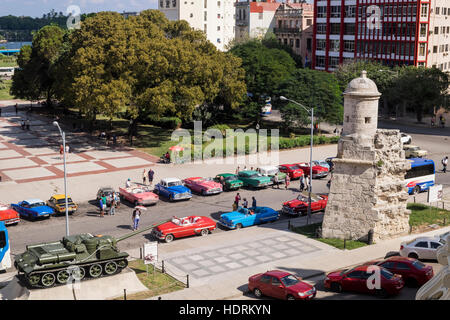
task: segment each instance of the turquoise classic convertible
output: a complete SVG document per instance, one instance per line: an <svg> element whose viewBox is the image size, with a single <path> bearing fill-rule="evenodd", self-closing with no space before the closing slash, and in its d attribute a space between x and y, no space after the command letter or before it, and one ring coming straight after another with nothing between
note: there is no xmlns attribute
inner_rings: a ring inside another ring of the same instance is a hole
<svg viewBox="0 0 450 320"><path fill-rule="evenodd" d="M250 226L260 224L267 222L272 222L278 220L280 216L279 212L271 208L267 207L254 207L246 209L246 208L239 207L237 211L222 214L218 223L223 226L229 229L239 229Z"/></svg>

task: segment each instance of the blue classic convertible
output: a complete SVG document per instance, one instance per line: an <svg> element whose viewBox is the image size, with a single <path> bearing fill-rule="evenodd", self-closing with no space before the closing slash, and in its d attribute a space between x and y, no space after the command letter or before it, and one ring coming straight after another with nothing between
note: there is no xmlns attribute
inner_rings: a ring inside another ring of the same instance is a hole
<svg viewBox="0 0 450 320"><path fill-rule="evenodd" d="M219 224L229 229L238 229L267 222L272 222L278 220L280 216L279 212L271 208L267 207L254 207L246 209L246 208L239 207L237 211L235 211L223 214L220 217Z"/></svg>
<svg viewBox="0 0 450 320"><path fill-rule="evenodd" d="M30 199L17 203L19 204L11 204L11 206L14 210L18 212L20 216L28 217L33 220L39 217L50 217L50 215L54 215L55 211L50 207L45 204L45 202L39 199Z"/></svg>
<svg viewBox="0 0 450 320"><path fill-rule="evenodd" d="M167 178L163 179L159 183L155 185L154 193L155 193L172 201L178 200L189 199L193 196L190 189L184 186L181 180L176 178Z"/></svg>

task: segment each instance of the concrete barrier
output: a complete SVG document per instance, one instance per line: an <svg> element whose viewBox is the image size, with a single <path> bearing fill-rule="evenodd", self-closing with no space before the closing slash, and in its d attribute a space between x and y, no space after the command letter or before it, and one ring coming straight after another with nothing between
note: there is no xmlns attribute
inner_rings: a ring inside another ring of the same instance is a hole
<svg viewBox="0 0 450 320"><path fill-rule="evenodd" d="M0 290L0 299L5 300L105 300L123 296L124 289L126 289L127 294L131 294L148 290L139 280L134 272L130 268L126 268L120 273L114 276L104 277L99 279L82 281L76 284L52 287L47 289L29 289L20 284L16 276L14 277L7 286Z"/></svg>

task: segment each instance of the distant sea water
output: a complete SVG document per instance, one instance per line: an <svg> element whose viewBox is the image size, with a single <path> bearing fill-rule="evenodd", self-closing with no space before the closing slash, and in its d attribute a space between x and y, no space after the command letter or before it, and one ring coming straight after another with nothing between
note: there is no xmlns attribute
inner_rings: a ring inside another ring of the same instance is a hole
<svg viewBox="0 0 450 320"><path fill-rule="evenodd" d="M28 45L32 45L32 42L9 42L5 43L0 43L0 47L6 47L6 49L21 49L23 46Z"/></svg>

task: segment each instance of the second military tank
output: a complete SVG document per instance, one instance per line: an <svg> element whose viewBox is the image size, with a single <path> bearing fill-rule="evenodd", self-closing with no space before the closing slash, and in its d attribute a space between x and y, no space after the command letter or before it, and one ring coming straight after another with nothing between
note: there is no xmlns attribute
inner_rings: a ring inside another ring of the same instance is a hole
<svg viewBox="0 0 450 320"><path fill-rule="evenodd" d="M119 273L128 265L128 253L119 250L116 243L151 229L169 221L167 220L127 234L117 238L106 235L93 235L88 233L68 236L59 241L38 244L32 245L28 245L24 253L16 255L14 261L14 265L18 272L19 277L23 279L30 288L47 288L58 284L62 285L75 280L82 280L86 278L98 278Z"/></svg>

